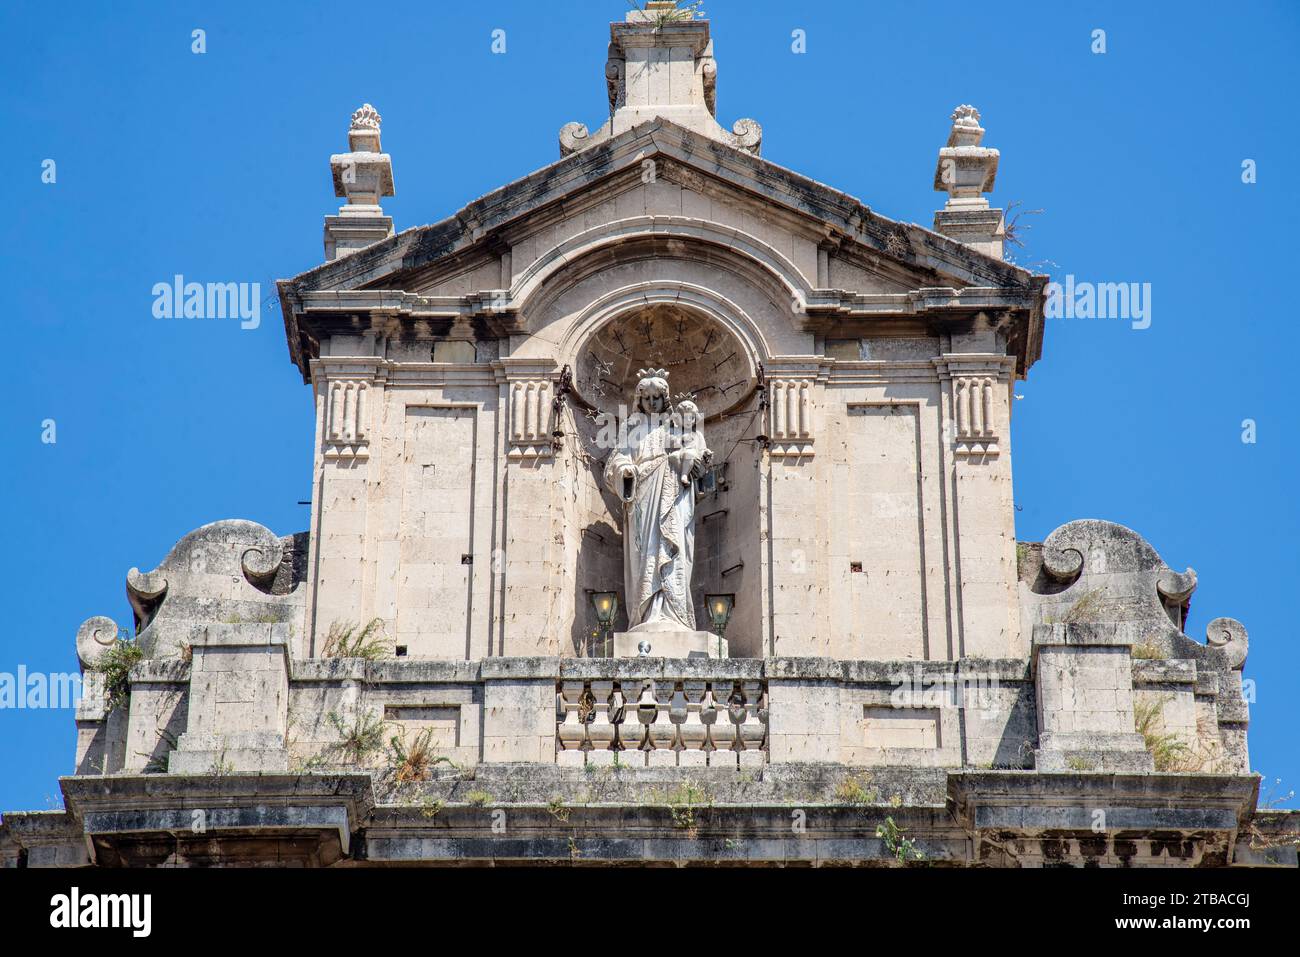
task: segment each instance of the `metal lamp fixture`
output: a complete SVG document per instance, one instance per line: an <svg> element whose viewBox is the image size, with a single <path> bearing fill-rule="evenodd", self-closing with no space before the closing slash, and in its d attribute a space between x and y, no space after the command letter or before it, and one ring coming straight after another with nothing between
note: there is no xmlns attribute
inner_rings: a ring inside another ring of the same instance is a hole
<svg viewBox="0 0 1300 957"><path fill-rule="evenodd" d="M618 596L616 592L592 592L590 597L598 621L598 633L601 639L602 649L607 654L607 646L612 627L618 608Z"/></svg>
<svg viewBox="0 0 1300 957"><path fill-rule="evenodd" d="M723 636L734 607L735 594L711 594L705 596L706 605L714 630L718 637L718 657L723 658Z"/></svg>

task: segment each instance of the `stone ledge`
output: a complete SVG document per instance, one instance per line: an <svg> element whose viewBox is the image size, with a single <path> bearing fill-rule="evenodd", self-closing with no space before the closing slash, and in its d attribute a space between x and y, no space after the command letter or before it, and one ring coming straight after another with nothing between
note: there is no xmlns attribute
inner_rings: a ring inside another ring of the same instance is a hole
<svg viewBox="0 0 1300 957"><path fill-rule="evenodd" d="M74 865L89 839L99 865L238 864L267 859L310 865L420 862L449 864L502 862L895 864L897 848L874 834L887 818L925 854L926 864L1048 863L1293 865L1293 846L1258 850L1238 836L1247 824L1271 840L1300 826L1300 813L1254 812L1258 775L1107 774L852 768L841 765L793 765L750 773L709 769L656 769L605 773L522 764L477 769L473 776L441 770L434 782L400 787L395 802L376 805L370 774L204 776L117 775L61 779L70 810L6 815L0 822L0 861L10 866ZM1100 834L1095 811L1105 811Z"/></svg>
<svg viewBox="0 0 1300 957"><path fill-rule="evenodd" d="M1027 682L1031 680L1028 659L1015 658L1005 659L963 658L956 661L922 661L907 659L879 661L869 660L839 660L844 682L879 684L896 684L899 677L914 681L918 670L926 682L940 681L959 682L965 680L995 678L1000 681Z"/></svg>
<svg viewBox="0 0 1300 957"><path fill-rule="evenodd" d="M478 661L422 659L387 659L376 661L352 658L348 659L295 659L291 661L289 676L291 682L328 682L357 681L372 683L476 683L481 680L480 666Z"/></svg>
<svg viewBox="0 0 1300 957"><path fill-rule="evenodd" d="M1011 771L982 771L955 771L948 777L948 794L955 813L968 815L979 806L1016 806L1080 805L1088 807L1119 805L1132 807L1167 808L1176 803L1185 807L1198 805L1232 810L1239 821L1250 815L1257 799L1260 775L1212 775L1163 772L1142 773Z"/></svg>
<svg viewBox="0 0 1300 957"><path fill-rule="evenodd" d="M1134 686L1155 685L1183 685L1196 683L1198 678L1196 662L1190 659L1156 660L1134 659L1132 663L1132 674Z"/></svg>
<svg viewBox="0 0 1300 957"><path fill-rule="evenodd" d="M645 658L492 657L473 660L401 659L293 659L290 663L290 681L299 682L363 681L370 683L475 683L487 680L608 680L669 678L679 680L739 679L832 680L857 683L896 684L899 677L913 678L918 667L926 680L968 680L975 675L1013 682L1030 681L1028 659L993 659L965 658L954 662L901 659L880 661L821 658L775 658L681 659L650 656Z"/></svg>
<svg viewBox="0 0 1300 957"><path fill-rule="evenodd" d="M1135 643L1135 628L1131 622L1116 621L1100 623L1058 623L1047 625L1033 625L1032 644L1035 658L1040 647L1121 647L1130 648Z"/></svg>
<svg viewBox="0 0 1300 957"><path fill-rule="evenodd" d="M188 684L191 676L191 662L174 659L144 659L131 668L129 679L132 684L153 683L165 683Z"/></svg>
<svg viewBox="0 0 1300 957"><path fill-rule="evenodd" d="M667 679L680 680L710 680L714 679L761 680L765 673L765 661L761 659L648 658L564 659L560 661L559 680L589 680L593 679L620 680Z"/></svg>
<svg viewBox="0 0 1300 957"><path fill-rule="evenodd" d="M292 637L290 624L285 622L250 622L246 623L217 623L205 625L200 635L194 642L194 647L244 647L281 646L287 649Z"/></svg>

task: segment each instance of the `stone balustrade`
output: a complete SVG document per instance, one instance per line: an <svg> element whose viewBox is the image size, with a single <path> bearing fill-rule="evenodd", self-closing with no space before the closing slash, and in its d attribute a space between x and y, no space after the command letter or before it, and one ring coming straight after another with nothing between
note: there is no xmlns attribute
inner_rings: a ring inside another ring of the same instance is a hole
<svg viewBox="0 0 1300 957"><path fill-rule="evenodd" d="M557 685L556 763L565 766L607 766L615 764L636 767L685 766L759 767L766 762L768 702L766 682L730 677L701 679L664 677L560 680Z"/></svg>

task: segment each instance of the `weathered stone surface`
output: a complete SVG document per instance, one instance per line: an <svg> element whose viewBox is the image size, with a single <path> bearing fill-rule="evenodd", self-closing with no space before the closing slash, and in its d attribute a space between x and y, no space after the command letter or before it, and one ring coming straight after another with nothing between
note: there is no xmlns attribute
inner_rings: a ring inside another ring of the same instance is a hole
<svg viewBox="0 0 1300 957"><path fill-rule="evenodd" d="M148 657L169 658L180 657L211 624L282 623L300 627L303 595L297 590L305 572L306 535L281 538L258 524L242 520L214 522L184 536L157 568L145 574L132 567L127 576L127 594L136 615L136 641Z"/></svg>
<svg viewBox="0 0 1300 957"><path fill-rule="evenodd" d="M593 771L516 764L481 767L471 779L456 771L438 771L430 782L402 785L377 802L370 775L64 778L67 811L7 815L0 824L0 857L7 865L48 866L85 863L86 836L96 864L241 865L279 855L284 863L382 865L397 863L568 862L877 864L1044 866L1294 866L1295 812L1259 814L1249 836L1238 836L1253 807L1258 784L1255 777L880 769L871 773L838 765L791 765L748 771L707 767L631 770L612 766ZM895 828L892 839L877 832L888 820Z"/></svg>
<svg viewBox="0 0 1300 957"><path fill-rule="evenodd" d="M1134 657L1133 673L1148 690L1136 696L1147 714L1151 735L1172 734L1180 752L1179 764L1187 769L1245 773L1250 768L1244 742L1249 709L1242 695L1241 672L1246 658L1247 638L1244 626L1230 618L1215 619L1207 629L1207 644L1196 642L1181 631L1189 599L1197 584L1194 570L1175 573L1140 535L1115 523L1089 520L1072 522L1055 530L1041 546L1023 546L1020 566L1022 627L1033 628L1037 657L1040 633L1056 636L1046 640L1057 646L1112 645ZM1120 712L1134 700L1132 681L1119 681ZM1175 672L1196 685L1179 690L1159 687L1171 683ZM1076 764L1106 764L1095 755L1076 755ZM1089 697L1094 707L1107 705L1104 694ZM1054 761L1070 761L1069 755L1058 755Z"/></svg>
<svg viewBox="0 0 1300 957"><path fill-rule="evenodd" d="M326 262L279 285L290 354L316 401L311 532L283 538L251 521L220 521L187 534L153 571L127 575L142 660L126 674L96 670L120 631L107 617L86 620L76 639L88 691L77 707L76 775L63 781L67 811L0 820L0 861L6 865L365 864L484 862L845 863L1025 866L1294 864L1292 817L1254 812L1258 779L1247 774L1246 628L1217 617L1202 644L1182 633L1196 574L1174 572L1135 531L1103 521L1068 522L1040 544L1016 543L1011 442L1012 388L1041 354L1045 277L1002 261L1003 215L986 201L999 165L972 106L958 107L933 183L949 197L932 231L882 217L854 198L760 159L757 123L718 126L710 25L661 0L610 26L610 122L593 134L573 123L561 133L562 159L468 204L453 217L395 234L379 203L394 187L373 106L354 113L347 152L329 159L342 209L325 220ZM640 380L675 411L700 412L712 460L661 462L679 449L609 437ZM704 610L709 594L734 600L721 659ZM598 623L592 597L621 590L619 615ZM624 522L625 480L655 523ZM634 629L654 617L672 623L676 637ZM372 647L340 649L342 633L372 635Z"/></svg>

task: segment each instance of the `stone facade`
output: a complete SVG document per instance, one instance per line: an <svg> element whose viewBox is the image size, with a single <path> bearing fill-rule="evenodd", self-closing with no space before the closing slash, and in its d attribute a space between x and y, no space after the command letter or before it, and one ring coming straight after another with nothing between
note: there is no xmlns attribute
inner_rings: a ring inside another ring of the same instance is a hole
<svg viewBox="0 0 1300 957"><path fill-rule="evenodd" d="M1040 544L1015 541L1010 420L1013 385L1040 357L1046 278L1002 261L1002 211L988 207L998 161L971 106L958 107L933 182L950 197L931 230L886 219L853 198L762 160L758 123L717 124L711 25L654 2L610 27L610 120L594 134L578 123L560 131L561 159L433 224L395 233L379 202L393 191L392 159L380 149L380 115L367 104L353 115L348 152L329 158L343 209L326 219L324 264L279 284L290 356L316 400L311 529L285 538L248 521L221 521L188 534L155 570L126 577L141 657L112 690L102 664L118 630L112 619L91 618L76 639L89 690L77 714L76 774L62 780L66 810L4 816L0 860L8 864L375 863L515 860L838 863L1295 865L1292 818L1254 812L1259 784L1246 759L1245 628L1220 617L1203 645L1182 633L1195 573L1175 573L1136 532L1102 521L1069 522ZM621 506L602 480L607 426L644 366L668 369L671 389L698 404L715 460L696 508L692 597L703 628L708 594L734 598L722 657L610 657L600 635L627 628L626 608L602 624L590 596L624 589ZM208 809L202 834L189 823L192 808Z"/></svg>

